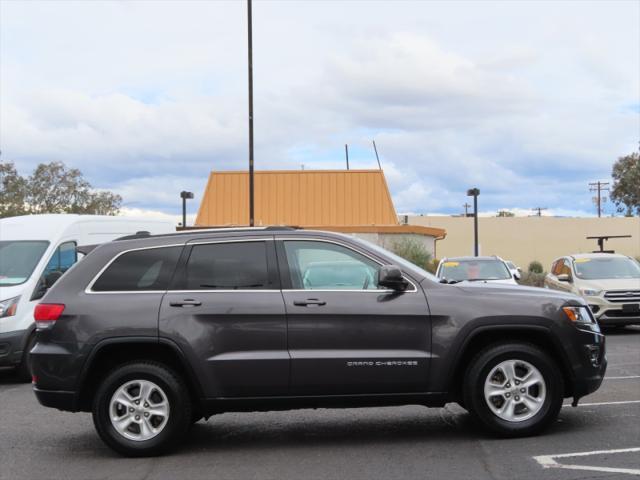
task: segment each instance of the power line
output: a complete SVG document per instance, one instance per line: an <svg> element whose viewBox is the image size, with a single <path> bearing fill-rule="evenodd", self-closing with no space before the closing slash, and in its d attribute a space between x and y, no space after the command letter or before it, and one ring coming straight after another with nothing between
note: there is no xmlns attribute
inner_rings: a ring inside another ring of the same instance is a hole
<svg viewBox="0 0 640 480"><path fill-rule="evenodd" d="M602 202L607 200L602 198L601 192L605 191L609 191L609 182L602 182L598 181L589 183L589 188L590 192L597 192L597 196L593 198L597 206L598 217L601 217L602 209Z"/></svg>

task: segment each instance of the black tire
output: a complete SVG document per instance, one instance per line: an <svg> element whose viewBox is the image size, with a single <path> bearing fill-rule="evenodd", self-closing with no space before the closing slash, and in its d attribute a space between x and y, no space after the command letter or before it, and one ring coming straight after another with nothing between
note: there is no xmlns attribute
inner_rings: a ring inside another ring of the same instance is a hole
<svg viewBox="0 0 640 480"><path fill-rule="evenodd" d="M511 437L528 436L538 434L555 421L562 406L564 394L564 381L558 364L545 352L534 345L522 343L508 343L500 345L494 345L480 352L471 363L464 378L463 390L465 406L478 423L493 434L504 437ZM544 380L546 391L546 395L539 410L530 418L519 421L511 421L501 418L491 410L485 397L484 391L485 381L495 366L507 360L518 360L527 362L537 369Z"/></svg>
<svg viewBox="0 0 640 480"><path fill-rule="evenodd" d="M100 384L93 401L93 419L96 430L103 441L111 448L122 455L131 457L154 456L164 453L175 447L183 438L191 425L192 413L192 403L187 386L176 372L161 363L151 362L134 362L119 366L108 375ZM136 380L144 380L152 382L159 387L166 396L169 406L169 415L163 428L156 436L147 440L134 440L127 438L117 431L110 420L110 404L112 397L117 390L128 382Z"/></svg>
<svg viewBox="0 0 640 480"><path fill-rule="evenodd" d="M19 381L26 382L32 382L31 363L31 359L29 353L35 344L35 333L32 333L29 337L26 343L24 348L22 357L21 362L16 368L16 376Z"/></svg>

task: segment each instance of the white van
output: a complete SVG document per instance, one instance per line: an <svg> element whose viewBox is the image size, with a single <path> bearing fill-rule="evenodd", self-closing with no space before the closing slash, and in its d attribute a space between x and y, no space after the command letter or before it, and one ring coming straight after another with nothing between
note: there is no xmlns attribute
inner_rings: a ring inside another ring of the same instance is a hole
<svg viewBox="0 0 640 480"><path fill-rule="evenodd" d="M75 249L80 246L100 244L124 236L144 231L154 234L176 232L173 221L128 217L60 214L22 216L0 219L0 366L17 366L21 378L30 378L27 352L31 349L35 330L33 315L35 305L51 285L83 255Z"/></svg>

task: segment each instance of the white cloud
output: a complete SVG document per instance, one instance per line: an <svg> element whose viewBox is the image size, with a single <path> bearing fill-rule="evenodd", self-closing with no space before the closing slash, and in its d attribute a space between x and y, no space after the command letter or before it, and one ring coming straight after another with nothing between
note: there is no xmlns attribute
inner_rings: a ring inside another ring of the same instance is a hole
<svg viewBox="0 0 640 480"><path fill-rule="evenodd" d="M254 13L256 168L341 168L344 142L354 149L354 165L374 166L370 140L375 137L398 212L460 211L468 186L482 188L481 209L525 209L543 204L557 212L591 212L587 181L607 177L614 158L637 148L640 113L629 106L640 104L640 4L629 2L512 2L256 2ZM243 2L2 2L0 9L0 146L3 160L13 160L25 174L35 163L61 160L82 169L94 185L122 193L126 207L178 212L180 189L201 193L210 170L247 167L246 20Z"/></svg>

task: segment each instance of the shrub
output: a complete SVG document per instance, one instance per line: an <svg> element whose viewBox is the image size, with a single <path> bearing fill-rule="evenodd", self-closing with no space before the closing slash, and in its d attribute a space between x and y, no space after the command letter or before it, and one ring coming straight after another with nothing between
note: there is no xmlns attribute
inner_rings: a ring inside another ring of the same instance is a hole
<svg viewBox="0 0 640 480"><path fill-rule="evenodd" d="M546 275L544 272L540 273L527 272L523 272L522 276L520 280L518 280L518 284L528 286L536 287L540 287L540 288L544 287L544 280Z"/></svg>
<svg viewBox="0 0 640 480"><path fill-rule="evenodd" d="M542 265L539 261L535 261L535 260L530 263L528 267L528 272L530 273L541 274L545 271Z"/></svg>
<svg viewBox="0 0 640 480"><path fill-rule="evenodd" d="M423 243L416 239L410 238L403 238L394 242L391 249L394 253L415 264L422 268L427 268L431 259L431 255L426 248Z"/></svg>
<svg viewBox="0 0 640 480"><path fill-rule="evenodd" d="M428 262L425 268L428 272L434 275L435 275L439 264L440 260L434 258Z"/></svg>

